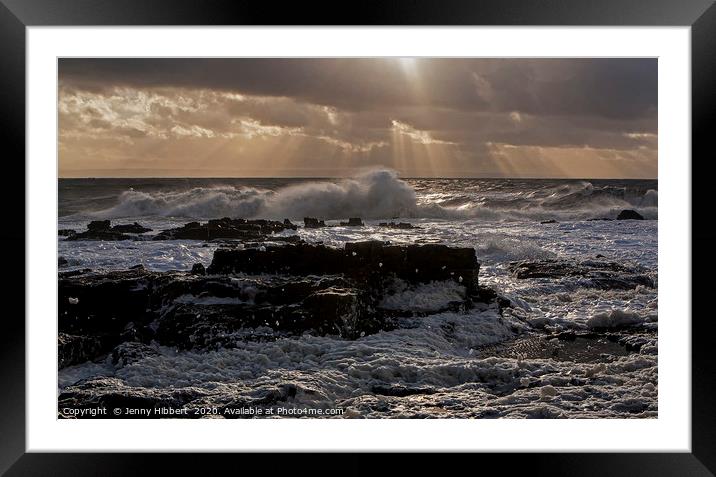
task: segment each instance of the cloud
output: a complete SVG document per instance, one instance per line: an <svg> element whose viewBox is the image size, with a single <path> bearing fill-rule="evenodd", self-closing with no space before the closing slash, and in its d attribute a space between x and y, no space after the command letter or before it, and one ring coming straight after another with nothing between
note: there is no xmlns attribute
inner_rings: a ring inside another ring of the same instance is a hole
<svg viewBox="0 0 716 477"><path fill-rule="evenodd" d="M657 153L657 60L653 59L384 59L60 59L60 172L90 170L168 171L174 173L245 175L290 175L302 170L307 174L332 175L369 165L387 165L409 175L513 174L542 170L565 175L597 170L600 163L612 174L656 175Z"/></svg>
<svg viewBox="0 0 716 477"><path fill-rule="evenodd" d="M417 59L413 71L407 72L400 61L392 59L256 59L185 59L179 58L97 59L65 58L59 62L60 81L67 87L96 91L115 86L127 86L139 89L169 87L237 92L248 95L292 98L297 101L352 110L401 106L427 106L455 109L513 111L530 113L598 115L606 117L636 117L654 114L657 98L657 59ZM421 83L423 98L414 94L416 77Z"/></svg>

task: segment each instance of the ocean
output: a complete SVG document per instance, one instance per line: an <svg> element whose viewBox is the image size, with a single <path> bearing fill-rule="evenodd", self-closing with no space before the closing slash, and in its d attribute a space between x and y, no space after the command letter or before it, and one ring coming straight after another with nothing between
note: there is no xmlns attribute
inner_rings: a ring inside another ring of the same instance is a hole
<svg viewBox="0 0 716 477"><path fill-rule="evenodd" d="M104 375L134 389L202 389L212 396L255 397L260 390L290 384L297 389L285 403L290 408L344 409L343 417L657 417L658 243L658 182L654 180L458 179L399 178L393 171L373 170L349 179L59 179L58 229L83 230L91 220L109 219L115 224L136 222L153 230L137 241L72 241L58 235L58 255L65 260L60 272L88 269L99 271L124 270L140 264L150 271L190 270L196 262L208 266L220 243L189 240L153 241L154 233L190 222L226 217L289 220L301 226L304 216L324 219L329 227L281 231L280 236L297 234L306 242L341 247L352 241L378 240L398 245L435 243L476 249L480 282L510 301L510 306L499 312L490 307L444 311L464 293L459 283L434 282L417 286L397 285L381 306L410 313L405 326L354 339L308 334L265 341L243 340L223 349L180 350L155 343L157 354L120 368L107 357L65 367L59 371L59 392L84 380ZM626 267L625 276L637 272L651 285L600 286L579 272L521 278L515 268L519 263L567 263L589 268L600 260ZM564 359L531 353L534 339L556 343ZM613 220L625 209L637 211L646 220ZM360 216L364 227L341 226L339 221ZM415 228L387 228L379 224L390 221L411 223ZM376 387L389 385L410 391L381 394ZM527 343L524 353L502 345L517 341ZM563 339L570 332L578 338Z"/></svg>

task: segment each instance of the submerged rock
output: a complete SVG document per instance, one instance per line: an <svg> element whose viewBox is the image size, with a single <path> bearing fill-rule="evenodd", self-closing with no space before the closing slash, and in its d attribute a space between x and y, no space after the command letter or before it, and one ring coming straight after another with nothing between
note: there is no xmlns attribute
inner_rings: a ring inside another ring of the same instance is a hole
<svg viewBox="0 0 716 477"><path fill-rule="evenodd" d="M617 220L644 220L643 216L637 212L633 210L622 210L617 217Z"/></svg>

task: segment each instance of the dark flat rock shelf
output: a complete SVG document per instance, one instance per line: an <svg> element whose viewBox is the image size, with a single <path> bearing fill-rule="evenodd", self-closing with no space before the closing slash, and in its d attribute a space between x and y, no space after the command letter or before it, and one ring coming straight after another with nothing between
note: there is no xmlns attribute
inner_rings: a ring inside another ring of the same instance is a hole
<svg viewBox="0 0 716 477"><path fill-rule="evenodd" d="M509 263L507 268L516 279L556 279L571 278L582 279L580 285L593 288L626 290L633 289L640 285L650 288L654 288L654 281L642 268L624 263L607 260L604 256L590 260L573 261L560 259L555 259L513 262Z"/></svg>
<svg viewBox="0 0 716 477"><path fill-rule="evenodd" d="M479 358L495 357L527 360L542 359L562 362L591 363L607 362L616 358L639 352L642 344L647 341L649 337L656 337L656 332L641 332L639 336L620 333L586 333L577 334L572 332L553 335L535 335L523 337L510 341L478 348L476 351Z"/></svg>

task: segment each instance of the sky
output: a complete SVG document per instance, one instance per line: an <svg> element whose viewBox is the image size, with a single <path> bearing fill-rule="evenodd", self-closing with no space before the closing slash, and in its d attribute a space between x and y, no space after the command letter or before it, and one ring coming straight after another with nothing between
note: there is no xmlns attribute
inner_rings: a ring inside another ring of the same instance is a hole
<svg viewBox="0 0 716 477"><path fill-rule="evenodd" d="M164 58L138 58L120 59L64 58L59 60L59 177L346 177L368 168L384 167L397 170L402 177L542 177L565 178L657 178L657 60L649 58L555 59L397 58Z"/></svg>

